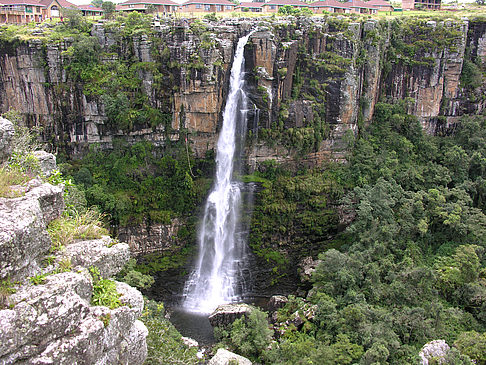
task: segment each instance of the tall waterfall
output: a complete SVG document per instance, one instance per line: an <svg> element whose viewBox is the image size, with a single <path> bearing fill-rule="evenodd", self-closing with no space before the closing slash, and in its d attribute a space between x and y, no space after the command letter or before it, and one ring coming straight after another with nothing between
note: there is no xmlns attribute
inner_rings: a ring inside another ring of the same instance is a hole
<svg viewBox="0 0 486 365"><path fill-rule="evenodd" d="M241 294L241 272L245 265L246 243L239 229L239 218L242 197L241 190L241 184L233 179L233 174L235 167L235 158L243 145L246 126L246 120L247 98L243 90L244 82L244 47L252 33L239 39L231 71L229 91L223 116L223 123L217 145L215 183L207 199L198 238L199 242L199 253L195 268L185 285L183 299L183 307L191 312L211 313L218 305L237 301Z"/></svg>

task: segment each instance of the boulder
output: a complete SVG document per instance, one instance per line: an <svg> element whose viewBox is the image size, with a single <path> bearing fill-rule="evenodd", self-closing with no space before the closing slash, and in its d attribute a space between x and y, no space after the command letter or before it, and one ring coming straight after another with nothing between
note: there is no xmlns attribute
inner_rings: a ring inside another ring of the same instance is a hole
<svg viewBox="0 0 486 365"><path fill-rule="evenodd" d="M51 240L45 229L49 222L60 215L64 208L63 193L63 188L46 183L32 189L25 196L12 199L0 198L0 280L8 277L18 280L31 275L39 270L39 262L51 247Z"/></svg>
<svg viewBox="0 0 486 365"><path fill-rule="evenodd" d="M419 353L420 360L422 365L428 365L430 360L434 360L433 364L444 364L446 360L444 359L450 349L449 345L443 340L436 340L429 342L424 345Z"/></svg>
<svg viewBox="0 0 486 365"><path fill-rule="evenodd" d="M284 296L280 295L275 295L271 297L268 303L268 311L271 312L277 311L279 309L284 307L288 301L288 298Z"/></svg>
<svg viewBox="0 0 486 365"><path fill-rule="evenodd" d="M220 348L216 353L214 357L209 361L208 365L252 365L252 362L248 359L242 356L233 353L227 350Z"/></svg>
<svg viewBox="0 0 486 365"><path fill-rule="evenodd" d="M111 277L118 273L128 261L130 257L129 246L125 243L117 243L108 236L104 236L100 239L80 241L66 246L64 251L59 255L70 259L73 267L80 266L85 267L89 267L93 266L98 268L102 277L106 278Z"/></svg>
<svg viewBox="0 0 486 365"><path fill-rule="evenodd" d="M12 309L0 311L0 363L15 363L16 361L28 359L28 364L142 364L146 357L147 351L145 339L148 330L138 319L143 309L143 298L140 292L124 283L116 283L122 306L111 310L103 306L91 306L90 302L93 288L90 275L86 269L81 269L77 272L69 272L46 276L45 284L35 286L29 285L22 286L19 291L11 296Z"/></svg>
<svg viewBox="0 0 486 365"><path fill-rule="evenodd" d="M314 260L312 257L308 256L310 257L305 257L299 264L299 271L300 277L302 282L308 281L310 280L313 273L316 269L317 265L322 261L320 260Z"/></svg>
<svg viewBox="0 0 486 365"><path fill-rule="evenodd" d="M186 346L191 347L199 347L199 343L195 340L191 338L187 337L181 337L181 340Z"/></svg>
<svg viewBox="0 0 486 365"><path fill-rule="evenodd" d="M12 152L12 141L14 134L14 127L12 123L8 120L0 116L0 162L2 162L9 158Z"/></svg>
<svg viewBox="0 0 486 365"><path fill-rule="evenodd" d="M217 309L208 317L210 324L214 327L225 327L234 322L237 318L241 318L242 316L246 316L252 311L252 307L247 304L224 304L217 307Z"/></svg>
<svg viewBox="0 0 486 365"><path fill-rule="evenodd" d="M56 159L56 157L52 154L42 150L38 151L36 151L33 153L39 163L39 167L40 171L43 175L47 177L51 176L54 171L57 170Z"/></svg>

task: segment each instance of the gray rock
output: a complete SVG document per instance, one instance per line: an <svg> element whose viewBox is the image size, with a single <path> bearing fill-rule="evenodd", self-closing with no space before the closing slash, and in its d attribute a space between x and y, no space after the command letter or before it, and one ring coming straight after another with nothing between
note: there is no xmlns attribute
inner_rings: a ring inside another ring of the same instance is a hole
<svg viewBox="0 0 486 365"><path fill-rule="evenodd" d="M57 170L56 159L56 157L52 154L42 150L40 151L36 151L33 153L34 155L37 159L39 163L40 172L45 176L47 177L51 176L54 171Z"/></svg>
<svg viewBox="0 0 486 365"><path fill-rule="evenodd" d="M429 365L429 360L434 359L434 364L438 363L439 364L444 364L446 360L444 358L447 354L450 349L449 345L443 340L436 340L429 342L424 345L419 353L419 356L422 362L420 363L423 365Z"/></svg>
<svg viewBox="0 0 486 365"><path fill-rule="evenodd" d="M113 239L107 236L103 236L101 239L80 241L66 246L64 251L59 255L69 258L74 268L77 266L89 267L93 266L98 268L102 277L107 278L112 277L120 271L129 260L130 254L128 245L124 243L114 243Z"/></svg>
<svg viewBox="0 0 486 365"><path fill-rule="evenodd" d="M1 162L9 158L12 152L12 147L13 147L11 143L14 135L14 127L12 123L8 120L0 116L0 162Z"/></svg>
<svg viewBox="0 0 486 365"><path fill-rule="evenodd" d="M215 356L209 361L208 365L236 365L234 364L243 365L252 365L252 362L248 359L242 356L233 353L227 350L220 348L217 352Z"/></svg>
<svg viewBox="0 0 486 365"><path fill-rule="evenodd" d="M234 322L237 318L241 318L242 316L246 316L252 311L252 307L246 304L225 304L217 307L217 309L208 317L210 324L214 327L224 327Z"/></svg>
<svg viewBox="0 0 486 365"><path fill-rule="evenodd" d="M13 309L0 311L0 363L11 363L21 359L29 364L142 364L146 357L147 351L145 339L148 331L143 324L137 320L143 309L143 298L140 292L124 283L116 283L122 305L112 310L106 307L90 305L92 290L91 278L86 268L77 272L70 272L48 276L44 285L22 287L19 292L11 296L11 300L14 305Z"/></svg>
<svg viewBox="0 0 486 365"><path fill-rule="evenodd" d="M51 185L46 183L31 190L25 196L13 199L0 198L0 280L9 277L16 279L22 279L39 270L39 262L51 246L51 241L45 229L48 223L53 219L59 216L64 208L64 204L61 187Z"/></svg>
<svg viewBox="0 0 486 365"><path fill-rule="evenodd" d="M310 257L305 257L299 264L299 272L301 280L305 282L310 280L314 271L316 270L316 268L321 261L322 260L314 260L312 257L308 256Z"/></svg>
<svg viewBox="0 0 486 365"><path fill-rule="evenodd" d="M275 295L271 297L268 303L268 310L271 312L273 312L281 308L283 308L288 301L288 298L284 296L280 295Z"/></svg>
<svg viewBox="0 0 486 365"><path fill-rule="evenodd" d="M181 340L186 346L191 347L199 347L199 343L195 340L191 338L187 337L181 337Z"/></svg>

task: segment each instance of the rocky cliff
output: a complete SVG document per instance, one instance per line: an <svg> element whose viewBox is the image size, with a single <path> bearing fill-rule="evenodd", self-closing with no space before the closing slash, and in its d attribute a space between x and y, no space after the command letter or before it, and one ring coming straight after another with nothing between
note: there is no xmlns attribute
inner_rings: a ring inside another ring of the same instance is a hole
<svg viewBox="0 0 486 365"><path fill-rule="evenodd" d="M100 90L93 90L94 78L115 76L99 74L89 77L72 73L72 64L76 62L77 39L69 36L55 42L40 38L18 44L3 40L0 55L0 113L12 108L22 112L30 124L44 125L46 138L75 155L94 142L110 149L114 138L121 137L129 141L149 140L158 145L187 136L194 153L200 157L214 145L225 97L236 38L252 29L256 30L246 50L248 85L253 103L249 127L257 135L257 129L273 129L273 134L261 134L251 155L256 160L270 156L282 158L286 153L270 151L268 140L277 140L280 146L289 146L300 140L304 140L303 152L329 156L342 150L342 136L349 130L356 134L360 122L369 121L377 100L411 98L410 111L418 117L431 134L454 122L461 114L482 112L485 105L483 87L469 88L460 82L465 57L479 65L484 64L486 56L486 33L484 21L461 19L429 20L425 19L377 20L362 18L324 17L319 18L236 20L226 20L218 23L182 20L158 23L127 37L121 30L104 23L95 24L90 34L96 39L97 61L106 64L122 61L124 65L135 70L133 74L137 81L137 95L126 84L115 90L103 84ZM122 116L126 123L113 123L109 96L120 91L145 99ZM159 122L150 124L150 118L130 118L132 114L147 106L155 109ZM97 67L96 62L89 65L91 71Z"/></svg>
<svg viewBox="0 0 486 365"><path fill-rule="evenodd" d="M34 179L23 185L9 188L19 197L0 199L0 364L143 364L147 351L146 341L147 330L142 322L138 321L144 305L142 295L135 289L123 283L114 282L119 304L109 307L92 302L99 277L93 276L94 268L105 279L120 271L129 258L128 244L118 243L107 236L93 240L79 240L56 251L46 230L47 225L60 216L64 209L63 190L62 186L54 186L39 179ZM0 117L2 155L8 155L9 149L8 144L13 126L4 119ZM53 165L49 161L40 168Z"/></svg>
<svg viewBox="0 0 486 365"><path fill-rule="evenodd" d="M450 133L462 114L475 114L483 111L486 103L484 83L478 70L484 69L486 60L486 23L480 19L412 18L375 20L363 17L341 17L231 19L218 22L180 19L161 20L149 24L133 15L121 23L103 21L96 24L81 38L79 31L51 35L51 28L38 29L24 40L0 36L0 112L15 109L21 111L29 125L43 126L44 137L57 150L75 158L83 155L91 144L109 150L118 139L129 142L150 141L161 156L169 143L179 141L195 156L202 157L213 149L222 119L221 115L226 96L230 67L236 42L241 35L254 30L245 51L248 93L250 97L247 158L252 169L264 160L293 161L296 157L314 163L327 159L343 160L349 136L358 134L359 128L370 121L377 101L407 99L410 113L415 114L429 133ZM118 235L130 243L134 252L157 251L173 245L171 236L184 221L162 224L148 221L141 225L120 228Z"/></svg>

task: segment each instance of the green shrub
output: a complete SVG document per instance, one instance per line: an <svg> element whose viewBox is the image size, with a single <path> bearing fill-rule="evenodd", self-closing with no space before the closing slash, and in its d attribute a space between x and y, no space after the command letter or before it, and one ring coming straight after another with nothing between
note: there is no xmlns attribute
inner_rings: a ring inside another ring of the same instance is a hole
<svg viewBox="0 0 486 365"><path fill-rule="evenodd" d="M219 329L215 331L215 333L223 343L230 347L235 351L240 354L251 359L255 360L261 357L264 351L268 346L272 339L273 331L269 327L267 314L257 308L253 308L249 315L246 318L245 316L235 320L228 329Z"/></svg>
<svg viewBox="0 0 486 365"><path fill-rule="evenodd" d="M190 348L182 343L180 334L165 316L164 308L163 304L150 300L146 300L143 313L140 319L145 325L149 332L146 339L147 343L148 354L144 365L190 365L200 363L196 356L197 348L194 347Z"/></svg>
<svg viewBox="0 0 486 365"><path fill-rule="evenodd" d="M131 286L141 289L145 289L149 288L153 285L155 281L153 277L149 275L146 275L137 270L137 263L135 259L131 258L128 262L124 268L117 276L118 280L122 281L126 283Z"/></svg>
<svg viewBox="0 0 486 365"><path fill-rule="evenodd" d="M14 284L9 278L0 281L0 310L2 310L9 307L9 297L10 295L15 293L16 291L14 287Z"/></svg>
<svg viewBox="0 0 486 365"><path fill-rule="evenodd" d="M98 269L94 267L90 267L90 271L93 281L93 293L91 301L91 304L97 306L105 306L111 309L119 308L122 304L119 298L120 296L116 289L116 285L114 281L108 279L104 279L101 277Z"/></svg>

